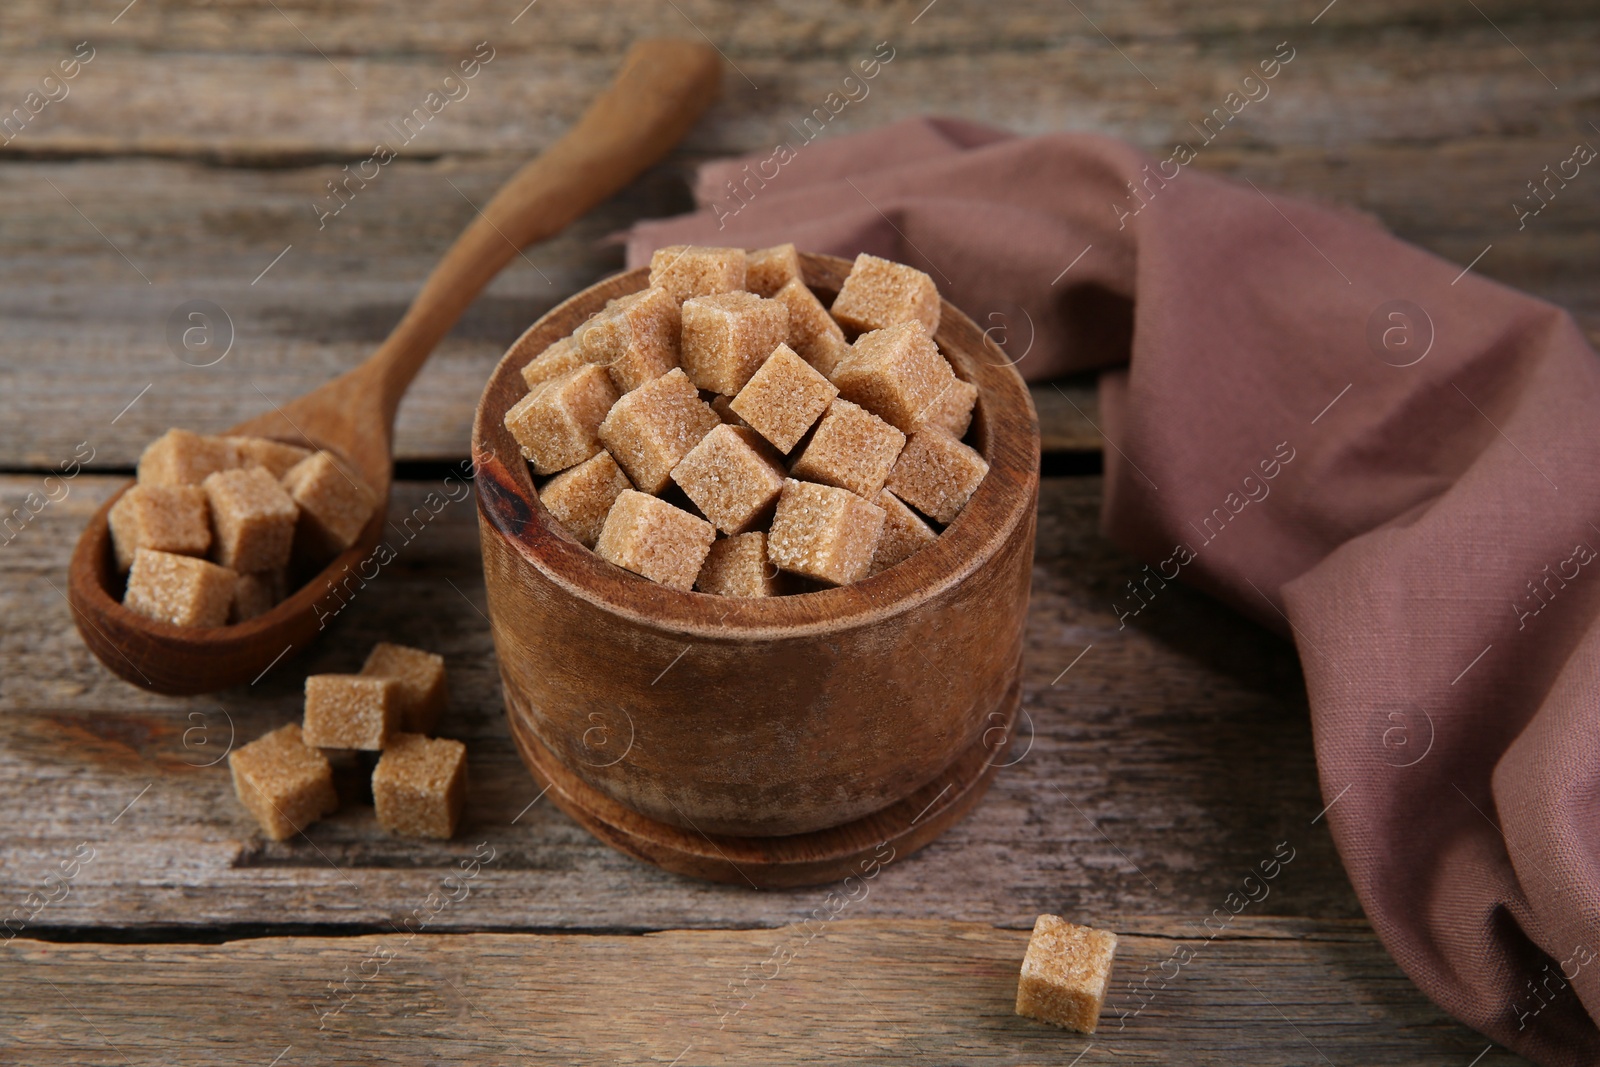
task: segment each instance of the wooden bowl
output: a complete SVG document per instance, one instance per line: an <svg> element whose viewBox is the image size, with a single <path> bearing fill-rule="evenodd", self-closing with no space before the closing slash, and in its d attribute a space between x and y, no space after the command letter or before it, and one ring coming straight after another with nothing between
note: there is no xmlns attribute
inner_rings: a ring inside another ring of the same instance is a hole
<svg viewBox="0 0 1600 1067"><path fill-rule="evenodd" d="M945 302L936 339L961 376L979 387L971 441L991 469L958 518L930 545L896 567L847 587L766 599L727 598L673 590L611 565L569 536L540 503L527 466L502 421L505 413L526 391L519 368L610 300L646 287L643 268L607 279L554 308L519 338L494 370L475 413L473 451L489 612L512 729L525 761L558 804L609 843L670 869L723 880L773 886L832 880L887 843L903 856L960 816L982 793L999 762L1017 704L1033 550L1039 462L1038 421L1027 390L1004 356L969 318ZM803 255L806 282L829 302L851 266L835 256Z"/></svg>

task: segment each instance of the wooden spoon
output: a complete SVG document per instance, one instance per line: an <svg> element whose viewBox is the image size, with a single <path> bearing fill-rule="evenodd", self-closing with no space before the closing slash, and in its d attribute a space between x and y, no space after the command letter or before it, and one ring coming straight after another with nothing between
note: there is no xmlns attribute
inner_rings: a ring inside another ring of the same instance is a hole
<svg viewBox="0 0 1600 1067"><path fill-rule="evenodd" d="M522 246L548 237L620 190L674 147L716 95L721 74L717 54L708 46L684 41L650 40L633 45L612 85L592 103L576 125L542 155L517 172L452 245L393 332L366 362L304 396L233 428L230 433L262 436L328 449L346 460L383 501L358 543L268 613L246 622L218 628L183 628L130 612L111 595L118 582L109 538L108 512L125 485L91 518L69 562L69 597L80 634L97 657L121 678L158 692L177 695L208 692L256 679L277 661L312 640L374 568L367 555L380 543L392 473L392 440L396 411L408 386L435 346L479 293Z"/></svg>

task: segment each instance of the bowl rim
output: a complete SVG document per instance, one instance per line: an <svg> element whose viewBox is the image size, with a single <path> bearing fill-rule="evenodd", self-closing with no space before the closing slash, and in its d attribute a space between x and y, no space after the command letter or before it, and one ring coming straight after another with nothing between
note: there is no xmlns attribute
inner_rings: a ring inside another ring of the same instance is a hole
<svg viewBox="0 0 1600 1067"><path fill-rule="evenodd" d="M519 371L529 361L611 299L646 288L648 267L615 273L587 287L547 311L512 344L489 375L473 417L472 451L482 538L494 533L551 583L599 609L643 626L703 640L755 640L812 635L870 625L928 603L988 563L1035 508L1039 478L1039 429L1032 398L1010 360L971 319L941 297L941 321L934 338L961 377L978 386L979 396L969 440L991 467L957 518L929 545L893 567L850 585L769 598L737 598L671 589L605 561L566 532L539 500L532 474L502 422L507 409L527 392ZM836 292L851 268L851 260L803 251L800 256L805 283L819 295Z"/></svg>

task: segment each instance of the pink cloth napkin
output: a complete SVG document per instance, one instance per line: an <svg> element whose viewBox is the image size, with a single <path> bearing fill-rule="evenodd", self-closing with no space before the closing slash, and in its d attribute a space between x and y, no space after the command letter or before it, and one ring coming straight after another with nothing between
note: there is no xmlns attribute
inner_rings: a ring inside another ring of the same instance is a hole
<svg viewBox="0 0 1600 1067"><path fill-rule="evenodd" d="M1548 1065L1600 1063L1600 526L1600 364L1567 313L1395 239L1364 215L1208 176L1183 152L1155 160L1120 142L1078 134L1022 138L962 121L922 120L707 165L697 183L698 213L636 225L628 240L630 266L663 244L795 245L847 257L866 250L928 271L949 300L988 327L1029 379L1103 367L1101 403L1107 448L1103 526L1112 540L1143 562L1143 597L1120 600L1117 612L1131 618L1171 580L1194 584L1295 640L1305 670L1327 820L1357 894L1378 934L1405 972L1443 1008L1497 1041Z"/></svg>

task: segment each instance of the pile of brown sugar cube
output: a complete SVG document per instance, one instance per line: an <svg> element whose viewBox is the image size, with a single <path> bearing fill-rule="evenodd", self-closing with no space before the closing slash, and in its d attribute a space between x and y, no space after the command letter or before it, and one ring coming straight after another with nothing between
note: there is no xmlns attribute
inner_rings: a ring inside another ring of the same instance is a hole
<svg viewBox="0 0 1600 1067"><path fill-rule="evenodd" d="M386 831L403 836L449 839L455 832L464 799L466 783L465 747L460 741L429 737L447 700L444 661L439 655L395 644L380 643L373 648L359 674L312 675L306 680L303 724L288 724L229 754L235 792L271 840L285 840L338 807L330 758L346 763L362 752L381 752L370 780L378 821Z"/></svg>
<svg viewBox="0 0 1600 1067"><path fill-rule="evenodd" d="M941 301L933 280L920 270L869 255L859 255L830 309L806 286L793 244L756 251L676 245L653 253L647 289L615 300L521 368L529 390L504 419L537 477L541 502L572 536L613 564L676 589L754 598L851 583L893 566L931 542L955 519L989 469L983 457L961 440L971 424L978 389L957 375L934 341Z"/></svg>
<svg viewBox="0 0 1600 1067"><path fill-rule="evenodd" d="M137 481L112 506L108 520L118 571L127 576L123 605L140 614L180 626L213 627L245 621L265 613L289 594L291 563L317 568L355 543L379 503L373 491L333 455L263 438L234 436L204 436L174 428L149 445L138 460Z"/></svg>

